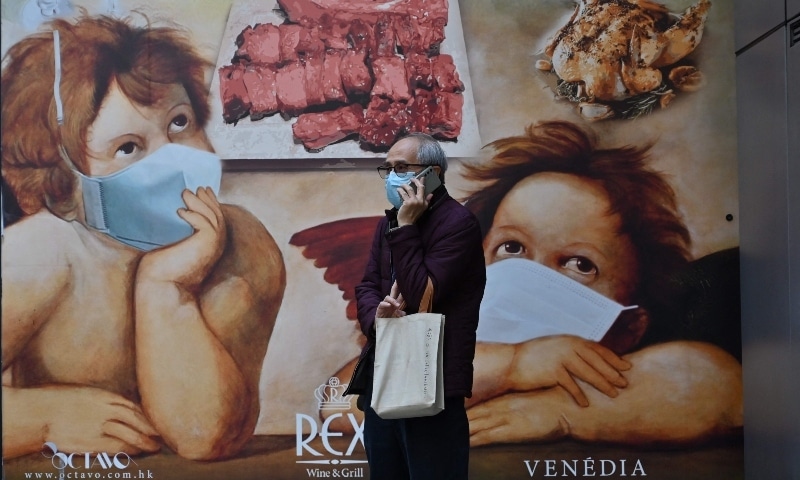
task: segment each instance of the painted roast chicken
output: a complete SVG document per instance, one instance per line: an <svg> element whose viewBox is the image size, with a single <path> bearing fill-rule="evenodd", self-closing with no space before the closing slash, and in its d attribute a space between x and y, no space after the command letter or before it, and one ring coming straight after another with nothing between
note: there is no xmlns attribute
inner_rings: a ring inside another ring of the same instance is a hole
<svg viewBox="0 0 800 480"><path fill-rule="evenodd" d="M624 101L641 94L659 92L661 107L665 106L677 91L694 91L703 84L702 74L693 66L676 64L693 51L701 41L706 20L711 4L708 0L701 0L679 15L669 12L664 5L648 0L581 0L567 24L558 30L545 47L544 52L551 61L539 62L538 67L545 70L552 69L562 81L573 87L570 97L581 102L581 114L590 119L600 119L615 115L610 103Z"/></svg>

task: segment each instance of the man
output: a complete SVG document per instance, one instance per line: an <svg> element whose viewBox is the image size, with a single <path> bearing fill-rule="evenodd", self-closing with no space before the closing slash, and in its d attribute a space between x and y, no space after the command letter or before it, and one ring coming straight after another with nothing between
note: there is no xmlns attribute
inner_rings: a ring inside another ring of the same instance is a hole
<svg viewBox="0 0 800 480"><path fill-rule="evenodd" d="M486 279L480 227L475 217L448 193L443 183L447 167L446 157L440 145L429 135L413 134L399 140L388 152L385 164L377 169L386 180L387 198L394 206L379 223L375 232L369 258L363 280L356 287L359 323L367 341L361 356L365 363L368 380L364 397L365 419L365 443L372 479L466 479L468 475L469 447L469 428L464 399L472 395L473 367L479 311ZM374 327L375 317L397 317L416 312L429 277L434 287L433 312L445 314L444 351L445 410L435 416L384 421L370 408L375 337ZM431 165L443 184L432 192L426 192L424 183L412 177Z"/></svg>

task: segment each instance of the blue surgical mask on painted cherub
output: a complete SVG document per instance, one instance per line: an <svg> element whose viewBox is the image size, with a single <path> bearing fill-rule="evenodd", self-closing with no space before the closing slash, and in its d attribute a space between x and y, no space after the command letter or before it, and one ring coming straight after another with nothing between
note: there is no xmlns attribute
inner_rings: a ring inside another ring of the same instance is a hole
<svg viewBox="0 0 800 480"><path fill-rule="evenodd" d="M219 192L221 177L221 160L212 153L173 143L169 143L142 159L117 172L104 176L87 176L79 173L82 189L86 222L92 228L130 246L146 251L183 240L193 233L193 228L177 214L177 210L185 206L181 196L185 189L195 192L200 187L210 187L215 193Z"/></svg>
<svg viewBox="0 0 800 480"><path fill-rule="evenodd" d="M514 258L499 261L488 266L486 270L487 278L484 296L480 308L477 336L478 341L514 344L549 335L573 335L595 341L600 341L622 311L637 308L636 306L624 306L602 295L572 279L534 261Z"/></svg>
<svg viewBox="0 0 800 480"><path fill-rule="evenodd" d="M62 158L79 177L82 189L85 217L88 226L111 237L124 244L147 251L183 240L193 233L193 228L177 214L178 209L185 207L182 197L184 189L196 192L199 187L210 187L217 195L221 180L221 160L213 153L174 143L167 143L142 159L116 172L101 176L87 176L79 171L69 157L62 144L59 148ZM63 125L64 114L60 91L61 69L60 38L58 30L53 31L55 69L54 98L56 105L56 116L59 126Z"/></svg>

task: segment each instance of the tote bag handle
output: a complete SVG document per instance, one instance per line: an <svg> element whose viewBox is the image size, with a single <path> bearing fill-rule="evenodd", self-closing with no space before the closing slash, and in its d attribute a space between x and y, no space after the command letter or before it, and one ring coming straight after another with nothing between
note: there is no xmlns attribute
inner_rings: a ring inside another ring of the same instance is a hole
<svg viewBox="0 0 800 480"><path fill-rule="evenodd" d="M431 278L427 276L427 283L421 299L419 308L417 313L431 313L432 309L433 291L433 286ZM405 299L401 304L399 308L400 310L404 310L406 306ZM397 283L395 280L395 286Z"/></svg>

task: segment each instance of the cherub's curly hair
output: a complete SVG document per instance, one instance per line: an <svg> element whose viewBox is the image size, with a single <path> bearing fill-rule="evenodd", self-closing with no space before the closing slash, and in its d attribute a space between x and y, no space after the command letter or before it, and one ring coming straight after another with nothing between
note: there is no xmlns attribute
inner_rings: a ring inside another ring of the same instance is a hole
<svg viewBox="0 0 800 480"><path fill-rule="evenodd" d="M550 121L528 126L524 135L503 138L486 145L493 149L494 155L488 162L464 165L465 177L482 185L467 197L466 206L478 217L484 236L488 232L500 202L518 182L536 173L551 172L570 174L595 181L608 193L612 213L621 218L620 234L631 238L639 266L638 276L640 284L633 300L649 310L663 308L670 302L665 296L673 272L685 267L689 257L690 235L678 211L674 191L661 174L646 167L650 145L642 147L597 148L597 139L590 133L571 123L560 121Z"/></svg>
<svg viewBox="0 0 800 480"><path fill-rule="evenodd" d="M76 179L58 153L58 143L63 144L70 158L82 172L86 172L86 150L87 130L96 117L111 84L115 81L124 94L138 104L149 106L161 99L168 85L181 84L186 89L198 122L203 127L207 121L209 113L205 76L210 63L199 55L183 32L174 28L134 27L130 22L109 17L85 15L73 23L59 18L49 24L50 29L60 31L62 78L60 86L64 107L64 124L60 129L57 124L53 88L55 72L53 35L51 31L31 35L11 47L3 60L2 81L2 174L25 213L31 214L47 206L58 215L70 210Z"/></svg>

